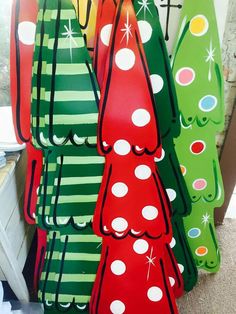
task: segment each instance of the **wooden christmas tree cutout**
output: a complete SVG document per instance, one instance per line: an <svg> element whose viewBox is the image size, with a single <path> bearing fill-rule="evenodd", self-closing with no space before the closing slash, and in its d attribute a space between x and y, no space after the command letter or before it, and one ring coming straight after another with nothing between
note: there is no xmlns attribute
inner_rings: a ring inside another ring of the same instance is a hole
<svg viewBox="0 0 236 314"><path fill-rule="evenodd" d="M12 5L11 39L10 56L10 65L11 99L13 116L16 136L19 143L26 143L27 157L27 172L25 189L24 208L24 216L27 223L31 224L35 224L35 217L37 198L37 190L40 183L40 179L42 167L42 153L34 148L31 142L30 121L31 91L32 63L34 46L36 21L38 8L37 1L31 1L30 4L24 0L15 0ZM34 287L37 291L38 281L42 268L41 261L44 257L46 242L46 233L37 227L37 253L35 265L34 282Z"/></svg>
<svg viewBox="0 0 236 314"><path fill-rule="evenodd" d="M181 134L179 138L175 140L176 150L191 199L193 210L190 216L185 218L185 227L191 249L196 262L197 266L211 272L218 271L220 264L220 256L213 221L208 220L214 218L214 208L223 205L224 191L215 142L216 132L221 130L224 124L223 76L222 71L220 47L213 0L200 1L195 5L186 0L183 7L179 33L172 61L180 110ZM191 46L191 53L187 50Z"/></svg>
<svg viewBox="0 0 236 314"><path fill-rule="evenodd" d="M167 195L164 190L155 166L154 157L160 155L161 148L152 90L135 14L131 0L118 2L110 40L110 45L108 51L103 50L104 55L100 55L100 60L107 54L107 60L104 79L100 76L102 87L99 122L99 152L106 157L105 171L95 213L93 225L96 234L103 237L103 251L91 302L92 308L90 313L115 313L136 312L141 308L146 308L147 312L160 311L166 313L173 313L177 311L171 286L176 284L175 294L182 294L182 279L176 262L174 262L178 275L172 279L174 268L169 268L170 276L163 259L170 265L171 256L167 254L172 235L170 224L170 206ZM140 295L140 301L135 303L132 297L134 293ZM144 257L146 257L150 268L143 269ZM114 290L108 289L112 281L114 285ZM179 292L177 276L181 283ZM136 281L132 280L137 272ZM105 27L98 24L98 28ZM152 275L156 278L154 283ZM133 93L134 87L137 93ZM156 266L152 267L153 262Z"/></svg>

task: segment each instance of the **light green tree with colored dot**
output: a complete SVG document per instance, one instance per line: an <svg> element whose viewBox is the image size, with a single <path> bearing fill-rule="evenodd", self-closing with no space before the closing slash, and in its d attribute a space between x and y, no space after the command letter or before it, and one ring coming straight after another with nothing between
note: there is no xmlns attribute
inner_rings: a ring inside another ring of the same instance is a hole
<svg viewBox="0 0 236 314"><path fill-rule="evenodd" d="M191 215L184 219L185 228L190 246L198 267L211 272L218 271L220 264L220 256L214 224L214 208L222 205L224 198L224 191L215 140L216 133L222 130L224 123L224 106L223 79L220 46L214 4L213 0L200 0L196 2L185 0L181 14L180 27L172 60L172 66L175 82L180 112L181 134L175 141L176 150L191 199L193 209Z"/></svg>

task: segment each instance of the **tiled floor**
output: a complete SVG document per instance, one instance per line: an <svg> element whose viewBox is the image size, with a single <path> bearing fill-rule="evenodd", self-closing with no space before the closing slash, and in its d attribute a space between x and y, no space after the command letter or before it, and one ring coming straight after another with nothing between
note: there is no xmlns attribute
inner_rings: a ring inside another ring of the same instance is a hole
<svg viewBox="0 0 236 314"><path fill-rule="evenodd" d="M236 219L236 188L235 186L234 192L232 196L231 201L228 208L226 215L226 218L232 218Z"/></svg>

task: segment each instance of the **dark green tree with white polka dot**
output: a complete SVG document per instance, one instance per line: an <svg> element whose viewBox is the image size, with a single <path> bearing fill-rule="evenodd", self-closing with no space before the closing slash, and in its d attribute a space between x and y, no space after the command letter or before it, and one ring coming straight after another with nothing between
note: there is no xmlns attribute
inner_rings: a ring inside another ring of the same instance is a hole
<svg viewBox="0 0 236 314"><path fill-rule="evenodd" d="M179 111L174 81L164 38L162 32L157 8L153 0L148 1L148 5L141 1L135 0L134 4L140 32L148 64L158 118L163 149L161 158L156 160L163 182L171 202L173 211L172 224L175 244L172 248L182 271L185 285L185 290L189 291L193 288L197 281L197 270L186 238L183 223L183 216L187 216L191 211L191 204L185 182L183 178L174 146L173 138L177 137L180 133Z"/></svg>

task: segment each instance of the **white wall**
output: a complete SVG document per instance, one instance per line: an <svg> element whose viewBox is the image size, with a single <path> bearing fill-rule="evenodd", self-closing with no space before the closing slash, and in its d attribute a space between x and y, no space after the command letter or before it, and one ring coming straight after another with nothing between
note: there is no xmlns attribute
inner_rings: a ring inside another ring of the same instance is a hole
<svg viewBox="0 0 236 314"><path fill-rule="evenodd" d="M181 11L182 10L176 7L177 8L171 8L169 18L169 35L170 39L166 42L169 54L171 54L173 49L174 42L177 34L179 23ZM228 4L229 0L214 0L216 12L219 31L220 40L221 42L222 43L225 26ZM167 2L167 0L155 0L155 3L159 11L160 19L164 35L166 34L166 25L167 13L167 9L163 7ZM177 6L179 5L183 5L184 1L185 0L171 0L170 4L173 5Z"/></svg>

